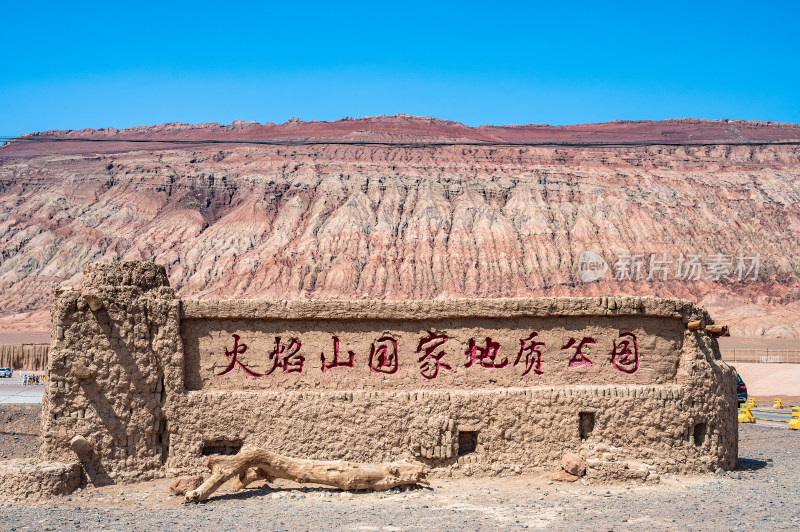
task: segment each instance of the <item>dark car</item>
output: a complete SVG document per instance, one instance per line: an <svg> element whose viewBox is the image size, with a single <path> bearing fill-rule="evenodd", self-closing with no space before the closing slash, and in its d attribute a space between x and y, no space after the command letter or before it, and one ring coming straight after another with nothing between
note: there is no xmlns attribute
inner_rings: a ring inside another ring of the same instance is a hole
<svg viewBox="0 0 800 532"><path fill-rule="evenodd" d="M741 407L748 399L747 388L741 377L737 373L737 382L738 380L737 392L738 406Z"/></svg>

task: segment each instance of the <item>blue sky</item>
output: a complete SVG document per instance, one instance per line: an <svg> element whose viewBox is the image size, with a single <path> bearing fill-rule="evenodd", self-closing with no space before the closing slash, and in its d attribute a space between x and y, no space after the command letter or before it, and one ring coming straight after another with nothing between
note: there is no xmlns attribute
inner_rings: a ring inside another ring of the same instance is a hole
<svg viewBox="0 0 800 532"><path fill-rule="evenodd" d="M435 116L472 125L522 123L566 124L620 119L727 118L800 122L800 2L639 2L371 2L367 3L173 2L7 2L0 6L3 22L0 37L0 135L15 135L38 130L113 126L117 128L174 121L231 123L235 119L282 122L291 117L320 120L398 113Z"/></svg>

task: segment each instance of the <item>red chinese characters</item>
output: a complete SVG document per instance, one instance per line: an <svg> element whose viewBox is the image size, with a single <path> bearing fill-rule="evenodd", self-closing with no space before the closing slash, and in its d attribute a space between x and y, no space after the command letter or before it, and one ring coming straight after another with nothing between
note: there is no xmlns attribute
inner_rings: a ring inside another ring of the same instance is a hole
<svg viewBox="0 0 800 532"><path fill-rule="evenodd" d="M631 374L637 371L639 366L639 362L638 345L636 337L633 333L625 332L619 334L619 338L626 338L619 341L614 341L611 361L614 368L625 373ZM633 351L630 350L632 345Z"/></svg>
<svg viewBox="0 0 800 532"><path fill-rule="evenodd" d="M596 344L595 340L589 337L584 337L576 346L576 339L571 337L567 344L560 348L563 350L575 347L575 352L569 363L569 368L575 368L583 366L590 368L594 367L592 361L582 353L583 347L588 344Z"/></svg>
<svg viewBox="0 0 800 532"><path fill-rule="evenodd" d="M542 354L538 347L547 345L543 342L538 342L533 339L538 338L538 333L532 332L526 339L520 339L520 350L513 366L518 366L524 354L525 371L521 375L526 376L532 369L535 374L540 375L543 373L541 366L541 360Z"/></svg>
<svg viewBox="0 0 800 532"><path fill-rule="evenodd" d="M303 346L297 338L291 338L288 345L283 344L280 337L275 337L275 346L269 358L273 363L272 368L264 375L270 375L279 367L283 368L284 373L302 373L305 358L298 353Z"/></svg>
<svg viewBox="0 0 800 532"><path fill-rule="evenodd" d="M397 341L390 336L387 335L380 338L372 344L369 359L369 367L372 372L388 374L393 374L397 372L398 368Z"/></svg>
<svg viewBox="0 0 800 532"><path fill-rule="evenodd" d="M424 349L424 353L417 361L421 363L420 372L423 377L429 380L435 379L438 376L440 368L452 371L450 366L441 362L441 358L446 354L443 350L435 353L436 350L449 340L448 336L435 334L429 331L428 336L420 339L417 349L417 355L421 354Z"/></svg>
<svg viewBox="0 0 800 532"><path fill-rule="evenodd" d="M340 341L338 337L334 335L333 337L334 354L333 359L327 365L324 353L321 353L321 370L324 372L336 367L353 367L355 354L353 351L348 351L349 359L346 363L339 360L340 346Z"/></svg>
<svg viewBox="0 0 800 532"><path fill-rule="evenodd" d="M219 377L223 376L231 372L237 364L239 365L246 374L252 377L260 377L261 374L253 372L240 361L238 359L238 355L244 354L248 348L245 343L239 344L240 336L233 333L234 342L234 346L232 351L225 350L225 356L230 359L230 363L227 368L217 375Z"/></svg>
<svg viewBox="0 0 800 532"><path fill-rule="evenodd" d="M252 364L253 353L237 334L233 334L233 348L224 350L228 360L227 367L215 376L220 377L231 374L238 365L248 377L262 377L271 375L280 368L285 373L303 373L305 358L301 353L302 345L298 338L292 337L285 341L277 335L265 366L270 370L259 373L248 367L242 357L246 352ZM420 375L427 380L437 379L443 372L454 372L451 359L447 364L445 344L454 339L446 333L428 331L418 339L416 354ZM388 331L370 345L368 365L370 372L391 375L399 372L399 341ZM516 358L512 358L514 367L521 366L521 378L530 375L543 375L542 362L547 344L538 332L533 331L525 338L519 338L519 348ZM502 358L499 354L501 344L487 335L481 345L473 338L469 338L464 367L469 368L475 365L488 369L501 369L509 366L510 356ZM627 374L637 373L640 365L637 337L631 332L620 332L618 338L614 340L610 360L614 369ZM338 335L332 335L333 353L324 349L320 354L320 370L324 373L335 368L350 368L355 371L365 371L362 364L358 370L355 364L356 353L352 350L343 351ZM593 369L596 364L585 351L587 347L598 343L593 337L584 337L579 340L572 336L560 349L573 351L568 363L570 369ZM403 356L411 356L411 346L403 342ZM601 342L606 346L610 338ZM350 341L358 345L358 339Z"/></svg>
<svg viewBox="0 0 800 532"><path fill-rule="evenodd" d="M465 353L468 357L465 367L469 368L476 362L485 368L497 369L505 367L508 363L508 359L504 357L501 363L497 360L498 352L500 347L499 343L492 341L490 337L485 337L485 347L478 347L473 337L469 341L468 348Z"/></svg>

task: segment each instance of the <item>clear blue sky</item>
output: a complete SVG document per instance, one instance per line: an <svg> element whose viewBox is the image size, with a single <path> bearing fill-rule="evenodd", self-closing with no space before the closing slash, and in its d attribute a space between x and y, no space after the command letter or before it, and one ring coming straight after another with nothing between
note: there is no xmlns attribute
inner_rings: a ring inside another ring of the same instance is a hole
<svg viewBox="0 0 800 532"><path fill-rule="evenodd" d="M0 135L15 135L38 130L112 126L117 128L174 121L229 123L236 119L282 122L295 115L305 120L405 113L457 120L470 125L521 123L563 124L624 119L658 119L679 117L728 118L800 122L800 1L765 2L640 1L632 2L400 2L210 2L61 2L12 1L1 4L0 61Z"/></svg>

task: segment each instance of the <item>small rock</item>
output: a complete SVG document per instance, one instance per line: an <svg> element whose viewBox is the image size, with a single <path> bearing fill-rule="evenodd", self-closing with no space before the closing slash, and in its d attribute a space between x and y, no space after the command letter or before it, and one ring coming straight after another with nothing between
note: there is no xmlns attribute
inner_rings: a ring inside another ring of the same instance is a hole
<svg viewBox="0 0 800 532"><path fill-rule="evenodd" d="M738 472L729 472L729 477L737 480L741 480L741 474Z"/></svg>
<svg viewBox="0 0 800 532"><path fill-rule="evenodd" d="M714 473L715 476L723 476L726 474L725 470L721 468L717 468L715 472Z"/></svg>
<svg viewBox="0 0 800 532"><path fill-rule="evenodd" d="M85 457L91 455L94 449L92 444L83 437L79 435L75 435L70 442L70 445L77 455L81 457Z"/></svg>
<svg viewBox="0 0 800 532"><path fill-rule="evenodd" d="M170 492L174 495L184 495L189 491L197 489L203 482L203 477L199 475L194 476L181 477L175 480L170 486Z"/></svg>
<svg viewBox="0 0 800 532"><path fill-rule="evenodd" d="M586 466L584 460L579 455L572 453L566 453L562 458L561 465L564 470L571 475L578 477L585 475L586 471Z"/></svg>
<svg viewBox="0 0 800 532"><path fill-rule="evenodd" d="M549 477L551 481L560 481L573 482L577 481L580 477L576 475L571 474L566 471L559 471L554 473Z"/></svg>

